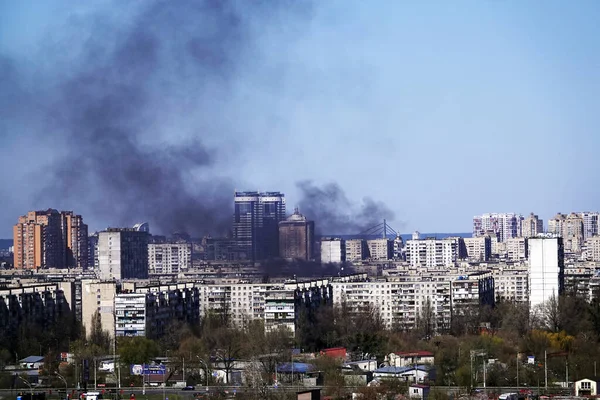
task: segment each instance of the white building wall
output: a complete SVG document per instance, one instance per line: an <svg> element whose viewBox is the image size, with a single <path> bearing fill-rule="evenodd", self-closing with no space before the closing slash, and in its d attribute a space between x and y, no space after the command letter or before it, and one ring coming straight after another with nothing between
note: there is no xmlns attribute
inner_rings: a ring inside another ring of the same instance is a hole
<svg viewBox="0 0 600 400"><path fill-rule="evenodd" d="M553 296L559 296L562 292L563 284L564 262L564 258L562 246L562 239L554 237L538 237L529 239L529 288L530 292L529 296L530 306L531 310L547 301Z"/></svg>
<svg viewBox="0 0 600 400"><path fill-rule="evenodd" d="M341 239L322 239L321 242L321 263L341 263L346 261L345 246L345 241Z"/></svg>

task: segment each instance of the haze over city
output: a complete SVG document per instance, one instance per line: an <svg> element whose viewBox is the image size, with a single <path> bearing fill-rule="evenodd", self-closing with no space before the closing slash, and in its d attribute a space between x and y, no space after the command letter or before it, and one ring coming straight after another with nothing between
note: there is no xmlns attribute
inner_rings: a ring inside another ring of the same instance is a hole
<svg viewBox="0 0 600 400"><path fill-rule="evenodd" d="M233 190L279 190L285 193L290 207L335 213L328 221L357 220L366 213L375 220L385 217L400 232L470 232L473 215L491 211L539 214L545 220L560 211L597 209L599 190L595 154L598 144L600 69L600 6L594 1L532 3L527 7L517 1L411 4L384 2L141 2L89 1L84 3L19 1L0 4L0 167L5 194L0 215L0 237L9 238L17 216L33 209L73 209L85 216L91 230L149 220L158 231L189 230L202 235L207 230L222 231L231 224Z"/></svg>

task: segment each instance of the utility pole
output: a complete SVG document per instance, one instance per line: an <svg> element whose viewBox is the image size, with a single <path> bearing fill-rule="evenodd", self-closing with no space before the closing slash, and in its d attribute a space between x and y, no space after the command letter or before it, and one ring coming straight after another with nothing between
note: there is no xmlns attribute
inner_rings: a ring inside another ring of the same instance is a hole
<svg viewBox="0 0 600 400"><path fill-rule="evenodd" d="M519 355L517 352L516 365L516 372L517 370L516 380L517 392L519 392Z"/></svg>
<svg viewBox="0 0 600 400"><path fill-rule="evenodd" d="M545 350L544 354L544 358L545 376L545 389L547 393L548 387L548 376L547 359L547 351Z"/></svg>

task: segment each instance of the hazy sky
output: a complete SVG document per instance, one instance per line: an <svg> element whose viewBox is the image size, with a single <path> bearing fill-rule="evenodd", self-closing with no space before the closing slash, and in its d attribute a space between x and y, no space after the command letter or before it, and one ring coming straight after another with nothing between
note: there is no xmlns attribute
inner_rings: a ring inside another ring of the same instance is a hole
<svg viewBox="0 0 600 400"><path fill-rule="evenodd" d="M155 218L148 213L162 213L164 203L142 206L156 196L171 196L182 188L159 186L154 193L129 192L122 198L111 182L120 181L119 167L128 152L143 148L135 157L157 163L157 171L181 181L204 195L217 186L227 193L211 195L203 219L237 190L282 190L287 196L289 209L302 200L298 182L311 179L316 187L335 182L359 208L364 196L385 203L396 215L392 225L402 232L470 232L473 215L486 212L535 212L546 220L557 212L600 210L600 169L596 164L600 134L600 1L356 1L193 2L111 1L60 2L0 1L0 181L3 195L0 204L0 237L9 237L17 216L35 208L71 209L82 214L92 229ZM187 146L197 139L211 159L195 165L182 164L183 174L159 165L180 158L179 150L167 150L168 146ZM133 132L135 139L126 151L104 156L117 143L96 143L96 135L118 126L118 132ZM91 102L93 112L105 112L98 127L88 115ZM112 166L103 176L79 170ZM143 204L132 208L117 205L125 201ZM70 178L79 188L69 187Z"/></svg>

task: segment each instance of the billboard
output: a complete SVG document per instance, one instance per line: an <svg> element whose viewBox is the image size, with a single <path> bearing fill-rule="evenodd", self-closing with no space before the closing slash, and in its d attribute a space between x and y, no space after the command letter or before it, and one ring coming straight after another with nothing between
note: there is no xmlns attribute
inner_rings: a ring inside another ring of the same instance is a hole
<svg viewBox="0 0 600 400"><path fill-rule="evenodd" d="M130 367L130 371L132 375L166 375L166 366L164 365L132 364Z"/></svg>

